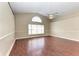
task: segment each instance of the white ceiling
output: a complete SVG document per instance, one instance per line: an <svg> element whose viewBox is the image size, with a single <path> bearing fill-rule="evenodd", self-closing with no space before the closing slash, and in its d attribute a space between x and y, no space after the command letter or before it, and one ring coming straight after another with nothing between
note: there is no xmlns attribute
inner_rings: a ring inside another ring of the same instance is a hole
<svg viewBox="0 0 79 59"><path fill-rule="evenodd" d="M79 11L79 2L10 2L11 7L14 13L32 13L30 12L35 13L39 13L46 16L49 14L54 14L62 16L63 15L74 12Z"/></svg>

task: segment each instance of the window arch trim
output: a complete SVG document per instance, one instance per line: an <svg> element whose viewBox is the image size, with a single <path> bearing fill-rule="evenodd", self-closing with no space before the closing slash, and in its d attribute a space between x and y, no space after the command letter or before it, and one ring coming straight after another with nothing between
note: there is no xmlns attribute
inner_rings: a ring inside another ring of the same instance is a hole
<svg viewBox="0 0 79 59"><path fill-rule="evenodd" d="M40 17L39 16L35 16L32 18L32 22L35 22L42 23L42 21Z"/></svg>

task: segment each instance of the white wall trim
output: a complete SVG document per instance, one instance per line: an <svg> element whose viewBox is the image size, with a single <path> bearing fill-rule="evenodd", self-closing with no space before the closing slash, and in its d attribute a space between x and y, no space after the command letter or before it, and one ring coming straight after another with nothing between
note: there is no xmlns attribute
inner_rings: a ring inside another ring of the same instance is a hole
<svg viewBox="0 0 79 59"><path fill-rule="evenodd" d="M75 38L70 38L58 36L54 35L49 35L52 36L65 39L74 41L79 42L79 40L73 39Z"/></svg>
<svg viewBox="0 0 79 59"><path fill-rule="evenodd" d="M41 35L39 36L35 36L23 37L16 38L16 39L20 39L29 38L37 37L46 36L50 36L48 35Z"/></svg>
<svg viewBox="0 0 79 59"><path fill-rule="evenodd" d="M1 40L15 33L16 32L13 32L9 33L1 37L0 36L0 40ZM9 55L15 42L15 40L14 40L10 48L6 54L6 56L10 56Z"/></svg>
<svg viewBox="0 0 79 59"><path fill-rule="evenodd" d="M11 46L6 55L6 56L10 56L9 55L13 47L16 40L14 40Z"/></svg>
<svg viewBox="0 0 79 59"><path fill-rule="evenodd" d="M12 33L9 33L1 37L0 36L0 40L5 38L5 37L9 36L15 32L10 32Z"/></svg>

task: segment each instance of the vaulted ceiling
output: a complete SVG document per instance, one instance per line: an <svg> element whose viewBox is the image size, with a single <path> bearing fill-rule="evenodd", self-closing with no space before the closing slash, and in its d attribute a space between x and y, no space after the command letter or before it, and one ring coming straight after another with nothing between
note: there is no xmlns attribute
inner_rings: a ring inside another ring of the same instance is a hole
<svg viewBox="0 0 79 59"><path fill-rule="evenodd" d="M52 14L61 16L66 14L79 11L79 2L10 2L11 7L14 13L39 13L45 16L48 16L48 14Z"/></svg>

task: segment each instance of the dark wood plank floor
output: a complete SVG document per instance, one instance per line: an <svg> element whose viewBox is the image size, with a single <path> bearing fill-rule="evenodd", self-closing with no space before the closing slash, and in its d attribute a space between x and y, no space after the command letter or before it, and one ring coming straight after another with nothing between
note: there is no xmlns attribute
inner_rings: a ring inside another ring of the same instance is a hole
<svg viewBox="0 0 79 59"><path fill-rule="evenodd" d="M72 40L63 39L55 37L53 37L47 36L49 37L44 37L34 38L26 39L16 40L15 44L10 54L10 56L79 56L79 42L71 41Z"/></svg>

